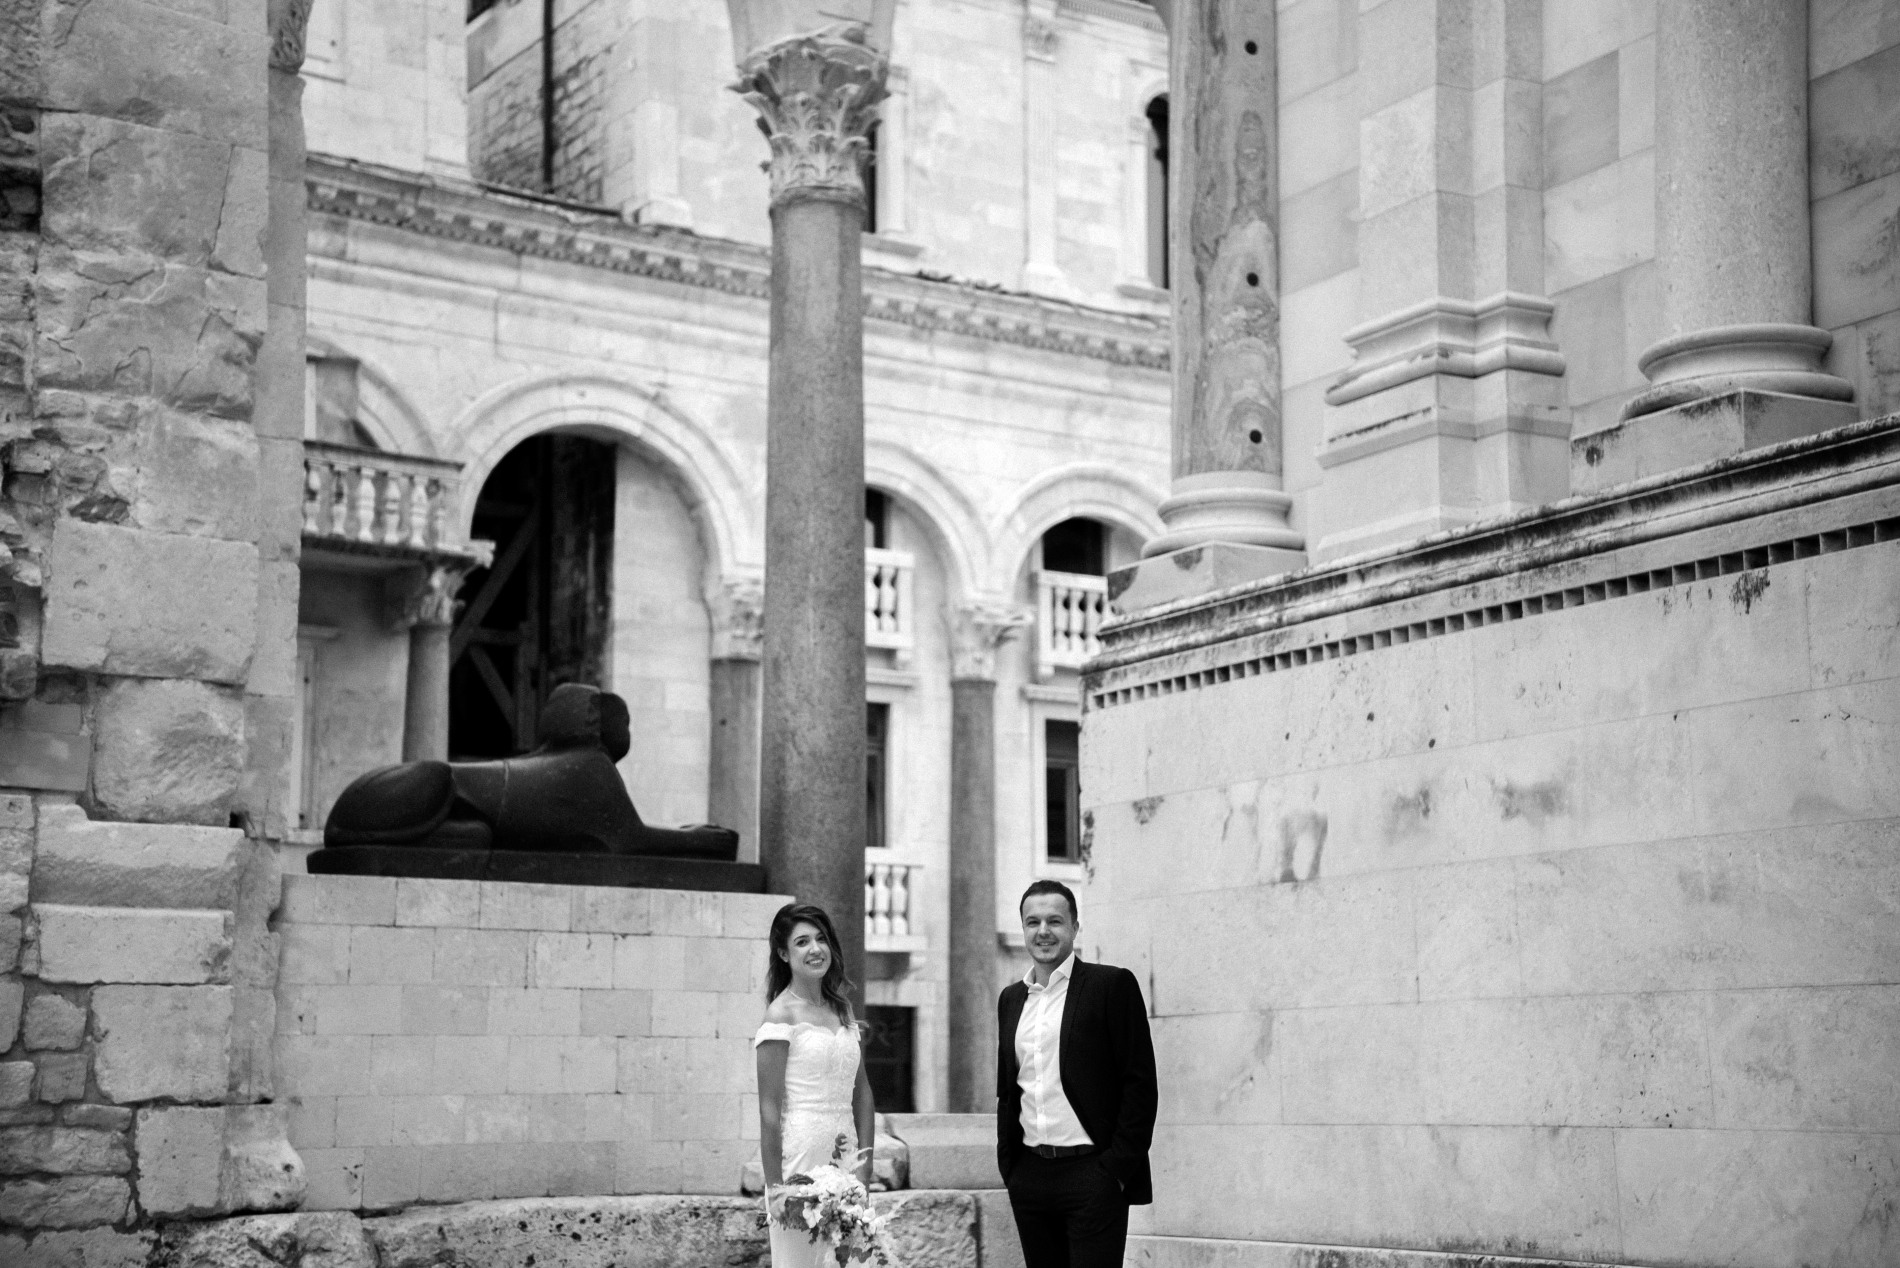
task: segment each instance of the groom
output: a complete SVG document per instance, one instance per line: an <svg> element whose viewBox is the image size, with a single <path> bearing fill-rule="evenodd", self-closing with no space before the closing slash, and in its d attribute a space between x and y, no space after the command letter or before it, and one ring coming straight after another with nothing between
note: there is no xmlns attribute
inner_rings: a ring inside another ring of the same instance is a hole
<svg viewBox="0 0 1900 1268"><path fill-rule="evenodd" d="M1157 1107L1156 1069L1145 1009L1137 978L1126 969L1082 962L1073 953L1079 922L1075 897L1067 886L1049 879L1030 884L1018 906L1032 965L1030 973L1001 992L998 1017L998 1157L1028 1268L1121 1268L1129 1205L1152 1202L1148 1154Z"/></svg>

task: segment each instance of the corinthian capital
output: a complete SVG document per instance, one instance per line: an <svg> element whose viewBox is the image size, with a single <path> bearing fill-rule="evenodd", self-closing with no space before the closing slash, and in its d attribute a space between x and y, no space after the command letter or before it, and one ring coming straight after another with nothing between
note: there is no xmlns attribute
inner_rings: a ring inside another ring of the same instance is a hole
<svg viewBox="0 0 1900 1268"><path fill-rule="evenodd" d="M821 198L862 204L865 196L862 169L868 150L868 132L876 120L876 107L886 94L887 58L870 45L865 24L839 23L817 32L785 39L747 56L739 65L740 81L733 88L760 112L760 128L769 140L773 156L764 167L770 176L772 205L800 198Z"/></svg>
<svg viewBox="0 0 1900 1268"><path fill-rule="evenodd" d="M1018 606L1002 602L985 600L959 605L951 614L952 680L994 681L996 677L996 654L1001 645L1016 635L1028 623L1029 615Z"/></svg>
<svg viewBox="0 0 1900 1268"><path fill-rule="evenodd" d="M417 625L448 627L453 626L458 606L458 594L466 575L465 570L448 567L432 567L395 575L384 586L386 617L392 628L407 629Z"/></svg>
<svg viewBox="0 0 1900 1268"><path fill-rule="evenodd" d="M272 68L293 73L299 71L305 57L307 25L314 0L270 0L268 11L271 40L269 63Z"/></svg>

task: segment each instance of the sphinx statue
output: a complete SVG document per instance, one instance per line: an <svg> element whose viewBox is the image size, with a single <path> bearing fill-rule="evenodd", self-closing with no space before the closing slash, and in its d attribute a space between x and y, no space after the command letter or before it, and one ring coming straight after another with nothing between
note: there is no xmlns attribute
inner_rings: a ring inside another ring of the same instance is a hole
<svg viewBox="0 0 1900 1268"><path fill-rule="evenodd" d="M324 827L324 846L406 846L438 850L627 855L659 858L731 861L737 858L738 834L731 829L708 825L671 828L648 826L636 811L615 764L630 751L629 712L621 697L578 683L556 687L539 717L536 748L524 755L496 761L467 762L415 761L373 770L352 781L335 801Z"/></svg>

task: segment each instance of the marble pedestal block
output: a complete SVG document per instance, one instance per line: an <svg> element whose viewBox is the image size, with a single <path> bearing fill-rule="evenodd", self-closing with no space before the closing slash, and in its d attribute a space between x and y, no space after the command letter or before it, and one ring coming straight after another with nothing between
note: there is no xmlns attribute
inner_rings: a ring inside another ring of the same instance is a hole
<svg viewBox="0 0 1900 1268"><path fill-rule="evenodd" d="M1626 419L1614 427L1571 440L1571 492L1588 493L1851 424L1859 415L1852 401L1824 400L1742 388Z"/></svg>
<svg viewBox="0 0 1900 1268"><path fill-rule="evenodd" d="M1128 613L1195 596L1207 595L1237 585L1295 571L1306 566L1308 556L1301 550L1214 542L1180 549L1143 559L1140 563L1111 573L1108 579L1109 602L1118 612Z"/></svg>

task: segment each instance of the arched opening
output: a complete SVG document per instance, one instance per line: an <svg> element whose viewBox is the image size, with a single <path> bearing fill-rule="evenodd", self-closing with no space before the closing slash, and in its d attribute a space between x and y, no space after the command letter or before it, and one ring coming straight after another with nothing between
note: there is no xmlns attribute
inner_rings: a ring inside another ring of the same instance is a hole
<svg viewBox="0 0 1900 1268"><path fill-rule="evenodd" d="M495 758L532 748L539 711L554 686L571 681L606 687L616 486L616 447L580 436L544 432L519 444L497 464L484 483L476 503L472 536L495 542L494 565L471 573L461 592L466 600L451 637L450 754L457 759Z"/></svg>
<svg viewBox="0 0 1900 1268"><path fill-rule="evenodd" d="M1169 287L1169 102L1166 94L1155 96L1144 110L1149 124L1147 176L1147 245L1148 275L1153 285L1162 288Z"/></svg>

